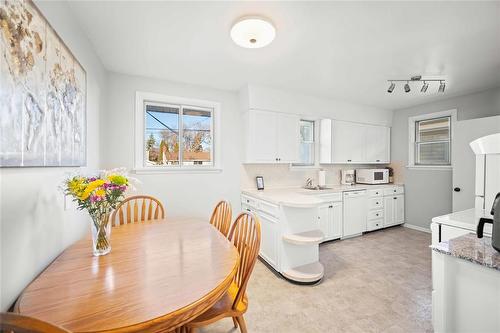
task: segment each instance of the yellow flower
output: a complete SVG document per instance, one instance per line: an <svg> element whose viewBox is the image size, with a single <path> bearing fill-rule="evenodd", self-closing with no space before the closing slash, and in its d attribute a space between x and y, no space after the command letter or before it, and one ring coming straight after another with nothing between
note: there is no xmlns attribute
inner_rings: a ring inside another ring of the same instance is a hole
<svg viewBox="0 0 500 333"><path fill-rule="evenodd" d="M95 195L102 197L106 196L104 195L106 194L104 189L100 188L95 192Z"/></svg>
<svg viewBox="0 0 500 333"><path fill-rule="evenodd" d="M83 179L80 177L75 177L69 181L67 182L68 189L72 195L79 196L85 186L83 183Z"/></svg>
<svg viewBox="0 0 500 333"><path fill-rule="evenodd" d="M108 176L108 180L114 184L119 185L126 185L128 181L126 177L121 175L116 174L112 174Z"/></svg>
<svg viewBox="0 0 500 333"><path fill-rule="evenodd" d="M101 179L97 179L97 180L90 182L86 187L80 197L81 200L86 200L95 189L103 185L106 181Z"/></svg>

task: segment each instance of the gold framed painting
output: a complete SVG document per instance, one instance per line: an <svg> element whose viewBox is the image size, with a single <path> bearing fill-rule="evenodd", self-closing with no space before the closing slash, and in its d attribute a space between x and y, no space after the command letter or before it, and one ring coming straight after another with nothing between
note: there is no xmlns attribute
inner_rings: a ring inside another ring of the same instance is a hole
<svg viewBox="0 0 500 333"><path fill-rule="evenodd" d="M0 162L1 167L86 166L86 73L84 69L32 1L28 0L0 0Z"/></svg>

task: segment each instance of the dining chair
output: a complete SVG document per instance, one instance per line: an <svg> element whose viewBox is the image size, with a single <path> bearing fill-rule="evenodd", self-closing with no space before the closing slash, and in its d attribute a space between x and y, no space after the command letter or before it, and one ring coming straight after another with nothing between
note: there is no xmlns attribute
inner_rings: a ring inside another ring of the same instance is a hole
<svg viewBox="0 0 500 333"><path fill-rule="evenodd" d="M45 333L49 332L54 333L70 333L70 331L46 322L40 320L35 318L22 315L10 312L0 312L0 333Z"/></svg>
<svg viewBox="0 0 500 333"><path fill-rule="evenodd" d="M125 198L116 208L111 215L111 220L112 226L121 225L131 223L140 223L152 220L165 218L164 208L160 200L151 196L145 195L138 195Z"/></svg>
<svg viewBox="0 0 500 333"><path fill-rule="evenodd" d="M219 230L223 235L227 237L230 228L232 215L232 209L230 203L226 201L220 201L216 206L213 212L209 223Z"/></svg>
<svg viewBox="0 0 500 333"><path fill-rule="evenodd" d="M239 253L240 259L238 270L228 290L218 302L205 312L184 326L184 331L190 333L194 333L197 328L202 327L227 317L232 317L235 328L239 327L241 333L247 333L246 323L243 316L248 307L248 299L246 293L246 287L253 269L259 252L261 237L260 223L258 217L251 213L244 212L238 216L231 227L228 238L231 243L235 246Z"/></svg>

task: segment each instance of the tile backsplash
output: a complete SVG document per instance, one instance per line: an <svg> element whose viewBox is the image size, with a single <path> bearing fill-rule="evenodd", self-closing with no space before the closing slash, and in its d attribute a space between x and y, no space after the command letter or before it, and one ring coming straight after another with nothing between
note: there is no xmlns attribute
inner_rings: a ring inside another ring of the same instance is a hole
<svg viewBox="0 0 500 333"><path fill-rule="evenodd" d="M304 186L307 178L313 179L313 184L318 185L318 169L308 168L304 169L300 168L292 168L288 165L284 164L243 164L241 173L242 177L241 183L243 189L256 189L255 176L263 176L266 188L289 187L297 187ZM341 180L341 169L351 169L375 167L371 165L326 165L321 168L326 171L326 185L339 185ZM387 165L377 165L376 167L384 168Z"/></svg>

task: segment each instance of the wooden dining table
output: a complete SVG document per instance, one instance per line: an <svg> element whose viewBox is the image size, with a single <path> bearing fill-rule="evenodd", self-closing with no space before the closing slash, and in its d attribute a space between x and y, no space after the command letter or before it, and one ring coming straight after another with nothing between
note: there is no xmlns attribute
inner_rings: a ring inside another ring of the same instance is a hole
<svg viewBox="0 0 500 333"><path fill-rule="evenodd" d="M43 320L63 327L73 332L169 332L198 316L220 299L229 287L238 268L239 256L234 246L219 232L207 222L192 220L159 220L151 222L129 224L113 227L111 234L111 253L97 258L92 254L90 237L86 237L69 247L50 264L22 293L15 305L16 312Z"/></svg>

